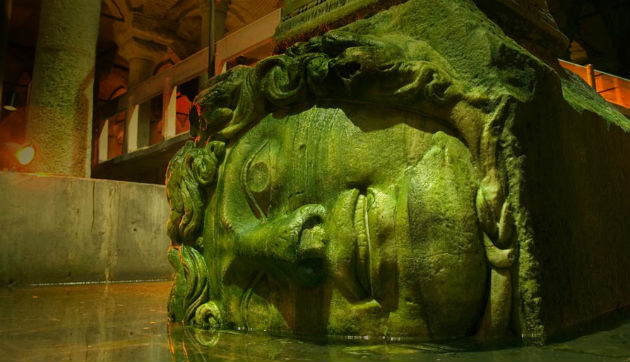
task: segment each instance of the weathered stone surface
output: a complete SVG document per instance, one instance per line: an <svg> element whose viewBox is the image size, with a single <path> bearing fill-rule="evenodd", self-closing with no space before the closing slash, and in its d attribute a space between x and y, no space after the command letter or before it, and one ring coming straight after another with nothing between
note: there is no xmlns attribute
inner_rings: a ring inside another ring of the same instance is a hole
<svg viewBox="0 0 630 362"><path fill-rule="evenodd" d="M500 26L505 33L535 55L555 63L557 57L562 56L569 46L569 40L559 29L549 9L547 0L475 0L475 2L489 18Z"/></svg>
<svg viewBox="0 0 630 362"><path fill-rule="evenodd" d="M145 280L166 279L171 277L172 273L164 256L168 246L164 221L169 211L163 186L104 180L27 175L0 171L0 203L3 211L0 215L0 281L3 286L53 283Z"/></svg>
<svg viewBox="0 0 630 362"><path fill-rule="evenodd" d="M620 221L630 218L628 133L630 122L580 81L557 66L541 61L508 37L469 0L447 1L412 0L290 48L286 53L259 61L253 68L239 67L215 78L208 89L201 92L191 113L191 134L197 138L180 150L169 164L167 190L171 207L168 230L173 245L168 258L178 272L168 309L173 319L204 327L248 328L309 334L400 336L431 340L477 335L483 342L515 335L533 343L630 302L628 224Z"/></svg>
<svg viewBox="0 0 630 362"><path fill-rule="evenodd" d="M328 0L324 1L318 0L290 0L285 2L282 21L278 26L274 35L274 39L278 48L283 50L297 41L303 41L315 36L323 34L327 31L347 24L360 18L368 17L382 10L407 0Z"/></svg>
<svg viewBox="0 0 630 362"><path fill-rule="evenodd" d="M97 39L99 27L100 1L93 0L77 2L65 0L52 0L42 3L38 38L30 94L27 128L27 140L33 143L36 148L35 157L27 169L32 171L82 177L90 176L91 131L94 71Z"/></svg>
<svg viewBox="0 0 630 362"><path fill-rule="evenodd" d="M528 187L523 199L531 218L535 249L533 253L540 264L540 290L542 322L548 335L559 334L599 315L629 305L630 293L630 222L630 137L627 132L627 123L619 126L603 121L611 108L604 105L599 97L590 99L594 94L576 94L571 88L580 86L583 92L593 92L585 84L568 77L562 80L564 97L569 101L552 109L544 99L540 99L523 115L531 120L520 129L520 143L527 152L524 164L524 175Z"/></svg>

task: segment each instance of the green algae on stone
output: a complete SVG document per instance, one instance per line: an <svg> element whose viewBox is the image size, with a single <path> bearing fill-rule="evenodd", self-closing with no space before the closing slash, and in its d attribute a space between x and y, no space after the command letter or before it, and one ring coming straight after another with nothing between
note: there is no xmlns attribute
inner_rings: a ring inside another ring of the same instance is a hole
<svg viewBox="0 0 630 362"><path fill-rule="evenodd" d="M568 302L563 320L548 297L560 286L550 259L568 273L562 276L577 283L590 277L573 269L573 260L558 260L576 233L589 233L587 222L568 227L562 217L549 216L550 224L540 217L557 189L562 201L580 200L584 191L567 188L554 172L581 162L578 153L565 152L565 157L552 157L568 149L594 126L609 121L615 144L627 145L628 122L594 95L582 100L576 78L567 78L504 35L471 1L413 0L296 45L282 54L264 59L251 68L237 67L212 79L210 86L199 94L191 114L191 134L197 137L177 154L169 166L167 187L171 210L168 227L173 244L170 260L179 273L169 307L174 319L204 327L263 330L302 335L350 335L438 340L476 335L485 342L515 335L536 343L563 326L586 320L578 311L603 312L612 304L628 305L628 297L621 298L622 280L613 289L619 295L600 290L604 303ZM609 228L603 231L621 251L628 248L620 241L628 230ZM613 182L607 197L618 191L621 206L629 197L621 182ZM593 121L579 122L578 104L586 103ZM626 176L629 165L620 157L607 161ZM592 250L599 241L579 239L581 250ZM597 184L576 182L588 192L597 190ZM589 151L602 152L600 143L589 142ZM577 259L600 261L571 250ZM558 132L566 126L574 127L571 134Z"/></svg>

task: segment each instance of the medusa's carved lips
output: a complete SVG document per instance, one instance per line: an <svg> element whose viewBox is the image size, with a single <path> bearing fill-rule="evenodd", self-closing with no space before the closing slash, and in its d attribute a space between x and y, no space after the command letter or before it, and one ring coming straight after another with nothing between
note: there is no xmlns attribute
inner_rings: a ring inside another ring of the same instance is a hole
<svg viewBox="0 0 630 362"><path fill-rule="evenodd" d="M353 207L350 211L355 236L353 272L356 288L362 291L360 300L366 301L373 299L380 303L395 291L397 283L397 255L394 248L396 241L396 213L398 198L375 187L367 187L364 192L354 189L352 191L355 197Z"/></svg>
<svg viewBox="0 0 630 362"><path fill-rule="evenodd" d="M357 189L357 195L353 215L353 222L356 235L356 275L360 285L365 290L368 295L371 295L371 286L369 274L370 268L369 257L370 259L370 238L368 216L368 196L361 194Z"/></svg>

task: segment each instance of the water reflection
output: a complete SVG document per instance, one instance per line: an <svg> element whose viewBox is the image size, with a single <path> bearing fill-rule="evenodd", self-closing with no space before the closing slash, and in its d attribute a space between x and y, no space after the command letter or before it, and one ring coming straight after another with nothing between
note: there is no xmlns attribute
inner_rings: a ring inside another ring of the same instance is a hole
<svg viewBox="0 0 630 362"><path fill-rule="evenodd" d="M206 331L184 326L173 322L169 326L169 345L175 362L202 362L239 360L241 361L391 361L443 360L465 351L461 347L433 344L416 344L412 345L398 344L364 344L320 343L303 341L291 338L274 337L258 333L244 333L225 331Z"/></svg>
<svg viewBox="0 0 630 362"><path fill-rule="evenodd" d="M486 350L481 349L468 341L459 341L447 344L425 343L403 344L397 343L375 344L319 343L302 341L297 339L276 337L258 333L244 333L225 331L205 331L175 323L169 324L168 331L170 349L175 362L250 361L335 361L339 362L370 361L399 361L403 362L420 361L630 361L630 324L626 317L620 321L618 317L612 324L608 322L598 331L593 330L587 335L542 347L520 346L503 347Z"/></svg>
<svg viewBox="0 0 630 362"><path fill-rule="evenodd" d="M204 331L167 322L166 306L170 283L135 283L123 284L37 287L10 289L0 289L0 361L149 361L153 362L268 361L481 361L630 361L630 323L627 313L597 327L541 348L529 347L514 347L497 349L489 351L473 350L470 345L455 344L443 345L430 343L361 345L354 341L325 343L270 336L266 334Z"/></svg>
<svg viewBox="0 0 630 362"><path fill-rule="evenodd" d="M0 289L0 361L171 361L171 356L168 349L166 304L170 283L128 283L114 284L33 287L10 289Z"/></svg>

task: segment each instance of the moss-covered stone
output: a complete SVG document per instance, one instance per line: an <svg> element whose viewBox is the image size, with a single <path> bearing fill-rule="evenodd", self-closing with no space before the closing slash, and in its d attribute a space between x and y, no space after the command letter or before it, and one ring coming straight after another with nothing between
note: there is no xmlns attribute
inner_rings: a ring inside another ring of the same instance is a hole
<svg viewBox="0 0 630 362"><path fill-rule="evenodd" d="M197 138L177 153L169 167L167 188L172 210L168 230L180 259L170 256L179 275L169 306L173 318L204 327L246 328L314 335L342 335L399 336L435 340L474 335L485 341L516 335L533 342L628 303L628 222L630 210L627 120L558 66L539 60L507 36L470 1L412 0L289 48L286 53L264 59L251 68L237 67L215 78L197 98L191 116L191 133Z"/></svg>

